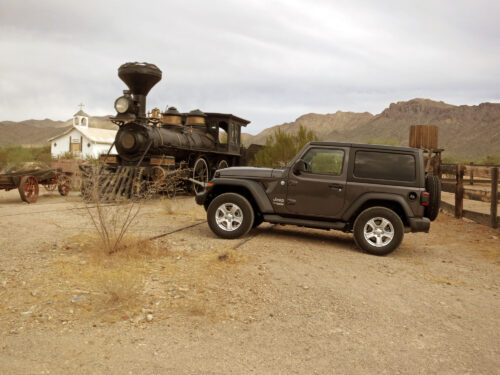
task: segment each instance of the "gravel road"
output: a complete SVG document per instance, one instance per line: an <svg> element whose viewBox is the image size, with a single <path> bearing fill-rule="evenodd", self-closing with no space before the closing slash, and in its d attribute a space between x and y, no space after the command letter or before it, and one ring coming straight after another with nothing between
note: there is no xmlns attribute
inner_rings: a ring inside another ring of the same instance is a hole
<svg viewBox="0 0 500 375"><path fill-rule="evenodd" d="M0 192L0 239L2 260L0 264L0 374L365 374L497 374L500 367L500 303L499 298L500 232L480 225L441 214L428 234L407 234L400 249L385 258L360 253L349 234L264 224L252 232L255 237L234 251L230 249L240 242L220 240L203 224L158 240L149 258L120 259L119 252L111 263L106 260L95 263L87 250L86 238L95 237L91 222L77 195L64 198L54 194L43 194L35 205L21 203L16 192ZM144 204L132 231L137 237L151 236L203 219L204 213L190 197L181 197L174 202L156 201ZM109 288L92 280L100 271L104 275L125 271L119 276L132 297L113 306ZM131 280L138 285L137 295L127 283Z"/></svg>

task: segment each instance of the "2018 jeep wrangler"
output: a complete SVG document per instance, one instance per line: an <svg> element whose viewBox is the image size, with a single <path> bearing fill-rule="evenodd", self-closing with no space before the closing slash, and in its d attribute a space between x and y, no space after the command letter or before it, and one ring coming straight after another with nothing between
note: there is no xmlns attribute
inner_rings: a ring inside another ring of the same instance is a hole
<svg viewBox="0 0 500 375"><path fill-rule="evenodd" d="M438 215L441 190L440 180L435 176L425 174L423 150L405 147L327 142L311 142L306 145L285 168L279 169L252 167L234 167L218 170L203 192L196 196L196 202L206 208L209 227L219 237L230 239L242 236L263 222L293 225L313 228L334 229L353 233L356 244L366 252L377 255L385 255L395 250L401 244L405 232L429 232L430 224Z"/></svg>

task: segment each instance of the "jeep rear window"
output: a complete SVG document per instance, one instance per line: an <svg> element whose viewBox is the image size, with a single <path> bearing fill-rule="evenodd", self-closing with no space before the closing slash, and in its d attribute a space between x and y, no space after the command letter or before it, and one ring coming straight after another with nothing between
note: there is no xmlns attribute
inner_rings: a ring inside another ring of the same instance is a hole
<svg viewBox="0 0 500 375"><path fill-rule="evenodd" d="M354 176L360 178L389 180L406 181L414 181L416 177L416 162L414 156L406 154L382 152L360 151L356 152L354 167Z"/></svg>

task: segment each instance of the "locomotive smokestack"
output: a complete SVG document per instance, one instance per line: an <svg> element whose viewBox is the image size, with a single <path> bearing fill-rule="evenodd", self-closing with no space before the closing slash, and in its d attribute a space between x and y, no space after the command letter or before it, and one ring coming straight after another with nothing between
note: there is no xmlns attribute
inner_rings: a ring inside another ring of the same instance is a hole
<svg viewBox="0 0 500 375"><path fill-rule="evenodd" d="M118 72L119 77L129 88L134 99L138 104L138 111L137 116L140 118L146 118L146 97L153 86L161 80L162 76L162 71L153 64L133 62L134 63L126 63L119 67Z"/></svg>

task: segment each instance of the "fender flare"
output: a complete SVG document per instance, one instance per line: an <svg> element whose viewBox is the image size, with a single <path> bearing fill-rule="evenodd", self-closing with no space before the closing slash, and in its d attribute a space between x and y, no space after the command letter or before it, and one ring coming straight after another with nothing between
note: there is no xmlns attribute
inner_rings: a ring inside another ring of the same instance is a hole
<svg viewBox="0 0 500 375"><path fill-rule="evenodd" d="M255 181L249 180L240 179L224 178L218 178L211 181L215 184L213 185L212 191L216 189L217 186L235 186L244 188L248 190L258 207L261 213L274 213L274 210L270 201L262 185Z"/></svg>
<svg viewBox="0 0 500 375"><path fill-rule="evenodd" d="M386 193L366 193L359 197L346 211L343 215L342 218L343 221L348 221L359 209L362 205L371 200L379 200L398 203L402 208L407 218L410 218L414 216L413 212L406 201L401 195Z"/></svg>

